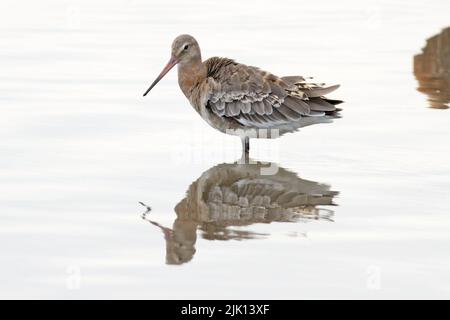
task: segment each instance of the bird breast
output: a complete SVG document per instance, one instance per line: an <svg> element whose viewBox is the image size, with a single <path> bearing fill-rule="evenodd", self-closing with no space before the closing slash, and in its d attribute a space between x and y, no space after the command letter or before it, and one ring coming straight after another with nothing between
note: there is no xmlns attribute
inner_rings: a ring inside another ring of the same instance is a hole
<svg viewBox="0 0 450 320"><path fill-rule="evenodd" d="M179 64L178 69L178 82L181 89L185 96L190 100L194 90L196 88L206 79L206 71L202 65L191 63L187 63L185 64Z"/></svg>

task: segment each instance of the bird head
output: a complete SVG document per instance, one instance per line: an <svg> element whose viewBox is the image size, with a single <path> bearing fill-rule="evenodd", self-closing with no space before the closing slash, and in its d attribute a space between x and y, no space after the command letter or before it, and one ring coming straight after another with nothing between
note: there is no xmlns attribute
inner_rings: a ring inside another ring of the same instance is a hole
<svg viewBox="0 0 450 320"><path fill-rule="evenodd" d="M199 46L195 38L189 35L185 34L177 37L174 40L171 47L171 57L169 61L158 76L144 94L144 96L177 64L182 64L180 65L188 64L193 61L201 61L201 55Z"/></svg>

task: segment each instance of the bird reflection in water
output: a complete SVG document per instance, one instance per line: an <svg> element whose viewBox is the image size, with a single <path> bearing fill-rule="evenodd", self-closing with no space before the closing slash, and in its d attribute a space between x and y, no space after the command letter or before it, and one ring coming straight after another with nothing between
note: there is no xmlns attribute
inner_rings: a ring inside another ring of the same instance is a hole
<svg viewBox="0 0 450 320"><path fill-rule="evenodd" d="M203 173L197 180L190 185L185 198L175 206L176 218L171 229L149 219L149 215L144 214L143 218L155 226L161 229L165 237L166 245L166 264L182 264L192 260L196 251L197 229L203 238L209 240L241 240L267 237L270 234L258 233L236 227L248 226L256 223L293 222L324 219L332 222L334 211L321 206L333 206L333 198L339 193L330 190L330 186L320 183L299 178L296 174L285 169L278 167L275 174L265 175L264 169L275 164L262 163L246 164L219 164Z"/></svg>
<svg viewBox="0 0 450 320"><path fill-rule="evenodd" d="M422 53L415 56L414 59L414 73L419 84L418 91L427 94L431 108L445 109L449 108L450 96L450 27L448 27L440 33L428 39Z"/></svg>

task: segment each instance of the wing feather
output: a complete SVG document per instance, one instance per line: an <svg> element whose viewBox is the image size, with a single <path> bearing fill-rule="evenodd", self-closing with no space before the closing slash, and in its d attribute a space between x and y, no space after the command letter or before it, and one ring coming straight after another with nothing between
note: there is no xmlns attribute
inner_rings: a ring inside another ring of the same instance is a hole
<svg viewBox="0 0 450 320"><path fill-rule="evenodd" d="M299 121L302 117L323 117L325 113L332 112L337 110L332 102L337 100L325 100L324 95L337 89L338 85L326 87L318 84L306 83L304 78L300 76L291 76L279 78L272 74L251 66L240 64L225 58L212 58L205 61L207 75L213 84L206 103L213 113L220 117L230 117L247 126L266 127L277 126Z"/></svg>

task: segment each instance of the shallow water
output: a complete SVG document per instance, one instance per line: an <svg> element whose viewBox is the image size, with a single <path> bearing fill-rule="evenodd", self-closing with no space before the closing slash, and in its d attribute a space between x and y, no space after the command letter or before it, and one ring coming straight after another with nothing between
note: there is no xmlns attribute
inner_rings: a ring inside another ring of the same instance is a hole
<svg viewBox="0 0 450 320"><path fill-rule="evenodd" d="M449 26L450 4L444 1L386 1L296 2L221 3L168 1L40 1L1 1L0 86L0 196L1 298L450 298L450 216L448 206L450 183L450 113L446 110L429 108L430 91L418 92L420 75L414 73L414 56L421 53L427 40ZM281 75L301 74L331 83L342 83L342 87L331 97L345 100L343 117L330 124L315 125L273 141L252 141L251 157L279 168L278 174L262 177L248 168L232 165L240 156L240 140L217 133L198 117L180 91L173 71L144 99L142 94L169 58L170 42L179 33L191 33L199 40L204 57L221 54ZM238 219L234 211L205 209L205 202L224 200L209 192L243 179L247 176L243 187L274 184L301 194L293 203L289 197L275 213L266 213L272 198L256 199L256 209ZM153 208L147 215L139 200ZM290 200L296 209L285 210Z"/></svg>

